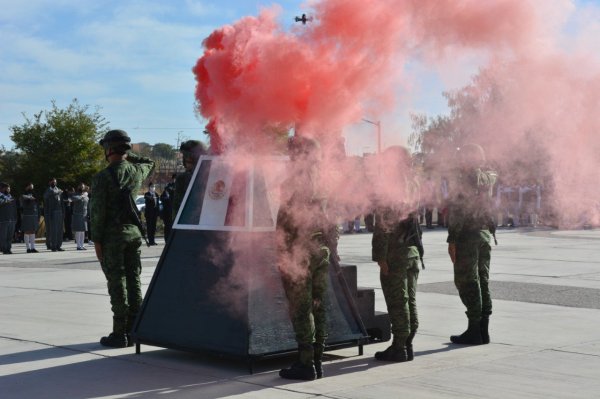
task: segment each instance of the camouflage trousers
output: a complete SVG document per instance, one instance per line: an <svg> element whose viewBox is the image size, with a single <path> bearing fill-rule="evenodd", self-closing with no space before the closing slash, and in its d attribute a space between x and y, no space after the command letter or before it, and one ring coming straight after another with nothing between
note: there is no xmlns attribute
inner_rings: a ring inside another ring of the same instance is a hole
<svg viewBox="0 0 600 399"><path fill-rule="evenodd" d="M491 254L491 247L488 241L481 238L456 243L456 260L454 266L454 281L459 293L460 298L466 308L466 315L471 320L480 320L482 316L489 316L492 312L492 304L491 295L489 289L489 277Z"/></svg>
<svg viewBox="0 0 600 399"><path fill-rule="evenodd" d="M109 240L103 243L103 259L101 266L106 278L113 316L113 332L118 334L129 333L133 325L142 301L141 285L140 276L142 267L141 266L140 255L141 239L138 238L130 241L120 240Z"/></svg>
<svg viewBox="0 0 600 399"><path fill-rule="evenodd" d="M418 328L418 314L416 304L416 295L417 283L419 272L419 258L412 258L388 263L389 270L387 275L380 274L380 280L390 319L392 332L395 339L404 342L411 332L415 332Z"/></svg>
<svg viewBox="0 0 600 399"><path fill-rule="evenodd" d="M300 351L300 361L305 364L312 363L313 359L313 343L320 345L324 344L327 338L327 315L325 302L327 291L330 250L325 246L321 246L311 253L304 266L307 271L306 275L301 277L294 277L282 271L282 279L284 288L288 301L290 317Z"/></svg>

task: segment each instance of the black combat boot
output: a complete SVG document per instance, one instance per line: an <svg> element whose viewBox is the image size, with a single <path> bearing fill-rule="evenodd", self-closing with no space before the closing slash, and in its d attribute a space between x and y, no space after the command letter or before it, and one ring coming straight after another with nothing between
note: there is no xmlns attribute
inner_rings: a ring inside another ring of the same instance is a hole
<svg viewBox="0 0 600 399"><path fill-rule="evenodd" d="M316 374L316 378L319 379L323 377L322 360L324 349L324 344L313 343L314 357L314 365Z"/></svg>
<svg viewBox="0 0 600 399"><path fill-rule="evenodd" d="M406 340L406 347L407 359L408 361L412 361L414 359L414 355L412 342L416 334L416 331L412 331L409 335Z"/></svg>
<svg viewBox="0 0 600 399"><path fill-rule="evenodd" d="M128 346L128 343L126 331L126 321L124 318L118 317L113 316L113 332L106 336L101 338L100 344L104 346L116 348L124 348Z"/></svg>
<svg viewBox="0 0 600 399"><path fill-rule="evenodd" d="M300 380L314 380L316 377L316 373L314 365L314 350L312 344L299 344L298 350L299 354L299 360L292 364L289 368L281 369L279 373L280 377L287 379Z"/></svg>
<svg viewBox="0 0 600 399"><path fill-rule="evenodd" d="M480 331L483 345L484 344L488 344L490 343L489 328L489 315L483 315L480 322Z"/></svg>
<svg viewBox="0 0 600 399"><path fill-rule="evenodd" d="M375 353L375 359L382 361L399 362L403 362L407 361L407 352L405 347L395 336L391 346L386 349L386 350Z"/></svg>
<svg viewBox="0 0 600 399"><path fill-rule="evenodd" d="M481 334L480 319L469 319L468 329L460 335L454 335L450 337L451 342L456 344L469 345L479 345L483 343Z"/></svg>
<svg viewBox="0 0 600 399"><path fill-rule="evenodd" d="M116 348L124 348L128 346L127 336L123 333L119 334L115 333L110 333L109 335L101 338L100 344L104 346Z"/></svg>

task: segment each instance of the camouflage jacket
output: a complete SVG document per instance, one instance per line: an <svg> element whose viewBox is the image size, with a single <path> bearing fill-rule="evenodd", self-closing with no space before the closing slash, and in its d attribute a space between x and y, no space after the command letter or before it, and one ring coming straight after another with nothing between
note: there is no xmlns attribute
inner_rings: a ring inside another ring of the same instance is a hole
<svg viewBox="0 0 600 399"><path fill-rule="evenodd" d="M102 243L109 239L128 240L142 237L139 228L132 223L123 223L121 218L123 209L120 187L127 187L131 190L132 198L140 189L143 182L153 170L155 162L148 158L141 157L129 151L127 160L112 163L106 168L94 176L92 184L92 194L90 202L91 228L93 240ZM116 186L108 168L115 170L120 188Z"/></svg>
<svg viewBox="0 0 600 399"><path fill-rule="evenodd" d="M378 207L375 211L375 220L374 231L372 239L372 260L376 262L384 261L389 263L393 263L404 260L414 258L423 257L424 253L421 239L422 233L417 217L413 212L407 215L405 211L388 207Z"/></svg>
<svg viewBox="0 0 600 399"><path fill-rule="evenodd" d="M279 251L291 251L294 246L302 245L310 247L314 245L319 246L326 246L331 249L335 249L337 245L338 233L336 226L329 221L325 209L325 201L321 199L314 199L308 202L302 201L297 201L293 197L287 203L283 204L279 210L277 218L277 230L284 234Z"/></svg>
<svg viewBox="0 0 600 399"><path fill-rule="evenodd" d="M453 243L475 239L489 237L489 231L495 228L492 199L493 187L497 179L497 173L491 170L483 170L479 167L471 171L462 171L451 185L450 189L453 193L449 206L449 222L447 243Z"/></svg>

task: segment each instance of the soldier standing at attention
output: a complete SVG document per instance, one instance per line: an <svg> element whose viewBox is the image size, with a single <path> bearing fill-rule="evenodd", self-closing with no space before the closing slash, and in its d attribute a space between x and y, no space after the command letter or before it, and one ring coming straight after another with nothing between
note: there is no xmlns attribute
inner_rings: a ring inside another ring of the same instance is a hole
<svg viewBox="0 0 600 399"><path fill-rule="evenodd" d="M451 187L452 191L450 207L448 237L448 251L454 267L454 280L462 302L465 306L468 319L468 329L460 335L450 336L451 342L458 344L473 345L486 344L490 342L488 329L490 316L492 312L492 302L489 287L489 275L491 255L491 238L495 228L493 220L492 191L497 178L496 172L484 168L485 154L482 148L475 144L467 144L457 152L457 169L454 183Z"/></svg>
<svg viewBox="0 0 600 399"><path fill-rule="evenodd" d="M62 197L61 199L62 190L57 187L57 182L55 178L53 178L49 181L49 185L44 194L44 217L46 229L47 248L54 252L59 251L65 251L61 248L63 241L63 227L64 223Z"/></svg>
<svg viewBox="0 0 600 399"><path fill-rule="evenodd" d="M401 362L414 360L414 353L412 343L419 325L416 298L417 283L419 272L419 259L423 258L424 252L421 239L422 233L418 219L417 209L418 185L411 175L410 155L406 149L398 146L387 148L383 155L383 161L387 168L397 168L399 180L392 182L400 188L398 195L392 195L392 201L385 201L375 211L375 228L372 240L372 258L380 267L380 280L390 319L393 338L392 344L385 351L375 352L375 359L384 361Z"/></svg>
<svg viewBox="0 0 600 399"><path fill-rule="evenodd" d="M140 250L142 235L133 197L140 189L143 182L154 168L154 162L150 159L138 156L130 152L130 139L124 130L110 130L100 142L104 150L109 166L97 174L93 180L90 210L91 216L91 228L96 254L106 278L113 314L113 331L107 336L101 338L100 343L105 346L121 348L134 345L128 338L142 301L140 275L141 271Z"/></svg>
<svg viewBox="0 0 600 399"><path fill-rule="evenodd" d="M283 379L312 380L323 377L322 359L327 333L327 322L325 302L327 287L330 251L337 236L334 224L329 222L325 212L324 199L319 197L317 186L318 173L321 155L318 143L311 139L295 136L289 140L290 164L290 176L282 185L282 204L277 217L277 233L279 261L279 268L288 301L290 317L298 345L299 358L291 367L281 370L279 374Z"/></svg>
<svg viewBox="0 0 600 399"><path fill-rule="evenodd" d="M39 252L35 248L35 237L38 227L39 219L37 199L35 197L33 191L35 186L31 183L26 187L24 192L21 197L22 215L22 230L24 233L24 239L27 249L27 253L35 253Z"/></svg>
<svg viewBox="0 0 600 399"><path fill-rule="evenodd" d="M10 184L2 182L0 184L0 249L3 254L12 254L11 247L12 249L12 243L16 222L16 205L15 198L12 197L10 193Z"/></svg>
<svg viewBox="0 0 600 399"><path fill-rule="evenodd" d="M175 180L175 185L172 204L173 204L173 219L174 221L182 203L188 186L191 180L195 168L200 156L208 154L205 146L202 142L195 140L188 140L180 145L180 149L183 159L183 164L185 171L177 176Z"/></svg>
<svg viewBox="0 0 600 399"><path fill-rule="evenodd" d="M144 195L145 202L144 215L146 220L149 245L156 245L155 238L156 226L159 213L160 205L160 200L159 196L156 192L154 183L150 182L148 188L149 186L149 190Z"/></svg>

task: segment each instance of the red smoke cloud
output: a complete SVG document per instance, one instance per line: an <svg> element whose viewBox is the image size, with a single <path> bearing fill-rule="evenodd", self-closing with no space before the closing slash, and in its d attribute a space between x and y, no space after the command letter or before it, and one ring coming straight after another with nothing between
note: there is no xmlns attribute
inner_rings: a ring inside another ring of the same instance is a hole
<svg viewBox="0 0 600 399"><path fill-rule="evenodd" d="M247 17L216 30L203 41L204 53L193 69L197 80L196 95L200 114L207 119L213 152L270 153L278 141L273 139L273 130L282 131L300 125L302 134L319 137L323 151L318 192L329 198L329 214L335 218L347 219L371 210L373 197L389 202L411 202L412 192L404 182L413 180L405 168L385 157L377 161L345 158L340 140L342 129L367 115L375 119L386 113L408 111L394 109L395 99L405 83L404 67L414 59L430 67L443 68L445 63L471 52L484 55L479 74L460 92L476 100L452 116L452 127L464 133L464 142L452 143L452 147L470 142L482 144L489 160L499 169L501 183L521 184L540 178L529 168L515 168L521 158L542 157L545 177L544 202L550 201L561 225L575 225L583 219L600 222L597 203L600 193L597 176L600 163L600 63L597 50L597 19L582 19L581 34L564 32L565 23L576 10L571 0L323 0L312 2L308 14L314 17L313 21L286 31L277 22L278 9L265 9L256 17ZM438 174L450 178L452 159L446 158L453 148L447 148L445 153L436 154ZM242 280L250 270L238 265L231 275L234 281ZM233 288L226 291L233 310L237 307ZM598 15L596 9L590 7L588 14ZM287 187L301 192L303 187Z"/></svg>
<svg viewBox="0 0 600 399"><path fill-rule="evenodd" d="M368 115L373 117L394 111L394 100L406 78L403 73L406 63L415 60L440 67L447 61L471 51L486 55L481 71L468 90L485 97L491 85L500 95L498 101L481 104L478 114L461 116L456 122L457 128L469 131L469 140L483 144L489 158L499 164L512 163L511 153L529 139L547 148L555 202L567 220L595 206L598 195L595 182L599 146L597 117L600 91L598 58L589 52L592 34L599 30L593 18L579 20L591 26L577 30L592 32L585 37L565 33L565 22L577 10L570 0L322 0L310 2L307 14L314 16L313 21L286 31L277 22L278 8L265 9L256 17L247 17L217 30L204 40L204 53L193 69L197 80L196 97L201 115L211 121L211 140L218 153L234 146L248 150L270 152L273 141L269 128L276 127L284 129L300 124L305 135L319 136L325 143L325 187L337 193L361 192L347 177L364 175L363 169L333 156L342 129ZM352 207L359 207L352 195L343 195ZM510 176L514 181L528 179L526 170L522 176ZM379 182L377 187L385 187L387 182ZM586 12L598 12L591 6Z"/></svg>
<svg viewBox="0 0 600 399"><path fill-rule="evenodd" d="M309 130L336 131L368 114L392 111L394 94L407 57L426 51L436 57L449 49L474 46L488 48L523 43L534 22L530 3L522 1L485 1L423 0L403 1L328 0L313 3L313 21L287 32L276 22L277 12L275 8L263 10L258 17L247 17L215 31L203 42L205 51L194 68L197 81L196 96L201 114L207 119L216 121L217 130L227 144L243 142L249 136L259 140L266 125L291 126L299 122Z"/></svg>

